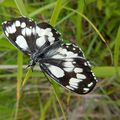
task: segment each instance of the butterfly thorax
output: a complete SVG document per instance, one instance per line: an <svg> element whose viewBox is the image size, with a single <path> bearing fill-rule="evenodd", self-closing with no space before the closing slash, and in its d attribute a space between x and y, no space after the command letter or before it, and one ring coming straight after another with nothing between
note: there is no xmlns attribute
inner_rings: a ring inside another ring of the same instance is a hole
<svg viewBox="0 0 120 120"><path fill-rule="evenodd" d="M30 66L34 66L35 64L39 62L39 63L43 63L41 62L48 60L46 59L50 59L54 54L55 56L57 49L59 49L61 45L61 42L55 42L54 44L47 46L46 46L42 49L38 50L31 55L29 64Z"/></svg>

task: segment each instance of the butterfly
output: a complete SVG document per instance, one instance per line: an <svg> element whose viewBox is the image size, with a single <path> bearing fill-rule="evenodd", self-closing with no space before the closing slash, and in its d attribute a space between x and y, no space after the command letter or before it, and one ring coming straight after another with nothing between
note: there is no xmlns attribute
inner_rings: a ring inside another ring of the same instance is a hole
<svg viewBox="0 0 120 120"><path fill-rule="evenodd" d="M95 86L97 82L97 80L93 72L92 72L90 63L87 61L82 51L79 47L74 44L70 43L64 43L61 37L61 34L53 27L49 24L44 22L38 24L32 20L26 17L18 17L20 18L16 18L9 21L5 21L2 25L3 30L6 37L11 43L25 54L30 56L30 65L33 66L37 63L38 63L42 71L45 73L62 86L76 93L81 94L85 94L90 92Z"/></svg>

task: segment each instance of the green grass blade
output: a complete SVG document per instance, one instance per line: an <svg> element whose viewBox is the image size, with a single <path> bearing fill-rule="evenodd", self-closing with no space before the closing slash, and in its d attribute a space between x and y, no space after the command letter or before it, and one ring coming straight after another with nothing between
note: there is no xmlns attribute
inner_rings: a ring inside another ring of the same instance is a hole
<svg viewBox="0 0 120 120"><path fill-rule="evenodd" d="M115 68L111 66L112 67L108 66L105 66L101 67L97 67L93 68L93 70L95 73L97 77L101 77L106 78L114 76L116 72ZM118 72L120 75L120 67L118 67Z"/></svg>
<svg viewBox="0 0 120 120"><path fill-rule="evenodd" d="M55 24L56 22L62 7L62 0L57 0L56 6L54 8L53 13L50 20L50 24L53 26L55 26Z"/></svg>
<svg viewBox="0 0 120 120"><path fill-rule="evenodd" d="M22 69L23 61L23 55L19 50L18 53L18 58L17 59L18 63L16 64L18 64L17 75L17 81L18 79L17 86L17 98L19 101L20 95L20 89L22 80L23 72L23 67Z"/></svg>
<svg viewBox="0 0 120 120"><path fill-rule="evenodd" d="M23 16L28 16L27 12L25 8L25 6L23 2L23 0L14 0L16 4L18 9L19 9L20 14Z"/></svg>
<svg viewBox="0 0 120 120"><path fill-rule="evenodd" d="M76 36L77 44L80 45L81 45L81 41L82 27L82 17L79 15L75 16L77 17L76 24ZM80 0L79 2L78 0L78 7L77 11L81 13L83 13L84 9L84 0Z"/></svg>
<svg viewBox="0 0 120 120"><path fill-rule="evenodd" d="M53 90L58 102L63 115L64 120L67 120L63 107L61 102L59 98L58 91L57 93L58 88L53 84L52 83Z"/></svg>
<svg viewBox="0 0 120 120"><path fill-rule="evenodd" d="M27 81L30 77L32 73L32 68L31 66L28 70L28 72L27 72L25 77L22 83L22 88L24 86Z"/></svg>
<svg viewBox="0 0 120 120"><path fill-rule="evenodd" d="M67 15L62 19L56 23L56 26L59 25L64 21L70 17L74 15L74 12L72 12Z"/></svg>
<svg viewBox="0 0 120 120"><path fill-rule="evenodd" d="M15 118L14 119L16 120L17 118L18 110L19 106L20 94L20 89L22 80L23 68L22 70L23 60L23 55L19 50L18 52L18 56L17 60L18 64L17 62L18 66L17 73L17 95L16 93L17 97L16 95L17 99L16 105Z"/></svg>
<svg viewBox="0 0 120 120"><path fill-rule="evenodd" d="M41 13L43 11L47 9L49 9L55 6L56 2L53 2L49 4L39 8L40 9L37 9L33 12L29 14L29 17L32 17L36 15Z"/></svg>
<svg viewBox="0 0 120 120"><path fill-rule="evenodd" d="M56 120L59 120L59 112L57 108L56 100L54 99L52 102L54 111L56 118Z"/></svg>
<svg viewBox="0 0 120 120"><path fill-rule="evenodd" d="M48 113L46 113L51 104L53 100L53 96L52 94L45 104L43 109L40 114L40 119L38 120L45 120L45 116L47 115L44 115Z"/></svg>
<svg viewBox="0 0 120 120"><path fill-rule="evenodd" d="M118 63L119 55L120 41L120 26L119 26L116 39L115 42L114 55L114 64L116 71L117 75L119 75L118 72L119 74L118 69Z"/></svg>

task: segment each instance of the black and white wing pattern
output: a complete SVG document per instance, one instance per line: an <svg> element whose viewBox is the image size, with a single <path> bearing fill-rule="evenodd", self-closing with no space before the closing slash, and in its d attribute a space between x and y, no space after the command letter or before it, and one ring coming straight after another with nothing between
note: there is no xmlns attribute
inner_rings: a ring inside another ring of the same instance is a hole
<svg viewBox="0 0 120 120"><path fill-rule="evenodd" d="M30 65L34 65L38 62L39 62L40 68L56 81L61 85L70 90L75 92L79 94L85 94L89 92L93 89L96 84L97 81L95 76L91 69L89 62L86 59L81 49L76 46L73 44L64 44L60 38L60 34L50 25L47 23L43 23L37 24L33 21L32 20L25 17L20 17L9 21L7 21L3 23L3 29L4 33L10 42L24 53L28 55L30 55Z"/></svg>
<svg viewBox="0 0 120 120"><path fill-rule="evenodd" d="M81 49L80 49L76 46L73 44L63 44L56 50L55 55L52 49L50 52L49 50L48 55L46 52L46 59L41 63L39 63L42 70L48 74L51 77L55 80L61 85L70 90L79 94L85 94L89 92L93 89L96 84L97 81L95 76L93 72L91 70L89 62L85 59L84 55Z"/></svg>
<svg viewBox="0 0 120 120"><path fill-rule="evenodd" d="M26 54L30 55L34 53L38 50L40 51L42 49L48 47L48 46L53 44L54 42L59 41L60 34L50 25L47 23L43 23L37 24L33 21L32 20L25 17L20 17L15 19L14 19L10 21L5 21L3 24L3 30L6 36L11 43L18 48L23 52Z"/></svg>

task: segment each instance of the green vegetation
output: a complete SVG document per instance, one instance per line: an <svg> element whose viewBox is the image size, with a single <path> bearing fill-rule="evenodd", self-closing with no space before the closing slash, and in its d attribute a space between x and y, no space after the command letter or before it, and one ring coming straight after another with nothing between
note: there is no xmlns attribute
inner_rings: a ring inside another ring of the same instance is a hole
<svg viewBox="0 0 120 120"><path fill-rule="evenodd" d="M76 44L81 47L85 54L87 59L89 60L93 67L93 70L99 81L97 84L95 89L90 93L86 95L78 95L74 93L68 91L58 85L51 79L48 81L44 75L40 70L36 69L32 72L31 68L27 69L23 69L23 65L27 64L29 60L29 57L25 56L18 50L7 41L0 26L0 120L75 120L79 119L86 120L119 120L120 118L120 66L119 68L120 61L119 57L120 55L119 51L120 47L120 0L76 0L78 1L72 0L23 0L0 0L0 25L4 21L24 15L25 16L30 17L39 23L40 22L49 22L51 25L56 27L58 31L60 31L65 42L71 42Z"/></svg>

